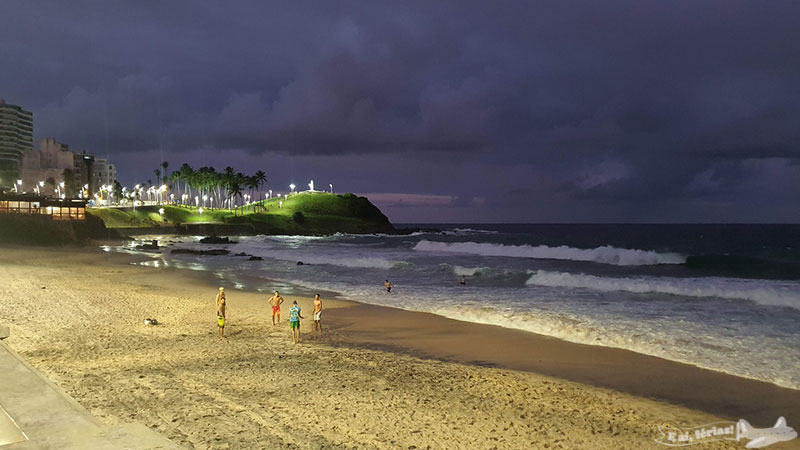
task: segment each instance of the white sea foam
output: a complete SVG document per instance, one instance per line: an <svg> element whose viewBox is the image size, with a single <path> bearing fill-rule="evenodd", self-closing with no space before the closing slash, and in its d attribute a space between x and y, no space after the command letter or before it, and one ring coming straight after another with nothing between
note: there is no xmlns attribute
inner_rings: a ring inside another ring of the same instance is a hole
<svg viewBox="0 0 800 450"><path fill-rule="evenodd" d="M553 309L539 307L534 303L519 302L509 299L482 297L477 290L473 297L469 292L456 296L445 289L419 289L411 286L395 285L392 296L381 292L380 286L353 285L344 283L325 283L291 280L293 284L343 293L349 298L358 301L416 311L427 312L462 321L494 325L536 333L583 344L620 348L733 374L766 381L794 389L800 389L800 377L794 369L800 350L786 345L781 339L757 335L740 336L735 339L709 331L703 323L658 319L643 320L610 315L595 310L590 316L583 313L566 312L563 304Z"/></svg>
<svg viewBox="0 0 800 450"><path fill-rule="evenodd" d="M473 276L477 273L485 272L491 269L484 267L471 267L453 266L452 270L453 270L454 274L460 276L464 275L467 276Z"/></svg>
<svg viewBox="0 0 800 450"><path fill-rule="evenodd" d="M623 266L632 266L666 264L681 264L685 262L685 256L674 253L659 253L652 251L604 246L591 249L582 249L564 246L552 247L542 245L538 246L524 245L505 245L489 243L465 242L452 242L452 243L421 240L413 249L417 251L440 252L521 258L551 259L595 262L599 263Z"/></svg>
<svg viewBox="0 0 800 450"><path fill-rule="evenodd" d="M761 280L757 281L749 280L711 277L701 278L660 278L648 277L622 278L600 277L592 275L545 271L534 271L525 284L531 285L553 287L578 288L609 292L620 291L638 293L657 293L691 297L714 297L726 299L751 301L763 305L784 306L800 309L800 283L794 282Z"/></svg>

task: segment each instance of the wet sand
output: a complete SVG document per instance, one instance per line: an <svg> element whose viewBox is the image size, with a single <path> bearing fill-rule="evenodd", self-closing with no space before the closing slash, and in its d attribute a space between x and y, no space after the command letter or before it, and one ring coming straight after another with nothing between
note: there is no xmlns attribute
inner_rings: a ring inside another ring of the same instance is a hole
<svg viewBox="0 0 800 450"><path fill-rule="evenodd" d="M735 421L741 418L764 424L774 423L782 414L789 423L800 423L800 391L781 387L770 383L738 377L625 350L572 343L542 335L490 325L463 322L428 314L369 305L359 305L353 310L331 311L329 315L337 324L344 343L470 364L533 372L669 402L704 411Z"/></svg>
<svg viewBox="0 0 800 450"><path fill-rule="evenodd" d="M620 350L583 346L503 328L454 321L436 316L325 299L324 336L311 337L312 321L302 321L303 342L292 346L287 323L271 326L266 295L228 288L227 340L217 338L214 297L217 284L212 274L129 265L130 257L91 250L3 248L0 254L0 316L13 333L7 342L100 419L110 424L137 421L165 434L172 441L193 448L626 448L665 448L654 442L659 424L694 426L742 416L757 426L772 426L779 411L795 427L799 405L797 392ZM744 441L704 443L701 448L744 448ZM311 297L298 299L306 317L311 316ZM143 325L144 318L156 317L162 324L155 327ZM769 448L800 448L798 440ZM706 395L686 395L693 390L706 391Z"/></svg>

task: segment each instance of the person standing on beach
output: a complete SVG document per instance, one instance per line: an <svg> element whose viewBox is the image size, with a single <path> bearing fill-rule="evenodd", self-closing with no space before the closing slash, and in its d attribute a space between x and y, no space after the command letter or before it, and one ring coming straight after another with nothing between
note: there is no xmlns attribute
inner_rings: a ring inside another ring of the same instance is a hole
<svg viewBox="0 0 800 450"><path fill-rule="evenodd" d="M290 327L292 334L292 338L294 345L300 341L300 319L304 318L300 315L301 309L297 304L297 301L293 301L293 305L289 311L289 321Z"/></svg>
<svg viewBox="0 0 800 450"><path fill-rule="evenodd" d="M322 307L322 303L320 299L320 295L316 293L313 305L314 306L313 313L313 319L315 327L314 332L315 334L319 333L320 337L322 333L321 319Z"/></svg>
<svg viewBox="0 0 800 450"><path fill-rule="evenodd" d="M226 298L224 290L224 287L219 287L219 291L216 298L217 306L217 310L218 330L220 338L224 338L224 331L226 316Z"/></svg>
<svg viewBox="0 0 800 450"><path fill-rule="evenodd" d="M387 293L390 293L393 286L392 285L389 281L390 280L386 279L384 284Z"/></svg>
<svg viewBox="0 0 800 450"><path fill-rule="evenodd" d="M276 290L274 294L270 299L270 303L272 307L272 322L274 326L276 323L276 315L277 317L277 323L280 324L280 306L284 300L277 290Z"/></svg>

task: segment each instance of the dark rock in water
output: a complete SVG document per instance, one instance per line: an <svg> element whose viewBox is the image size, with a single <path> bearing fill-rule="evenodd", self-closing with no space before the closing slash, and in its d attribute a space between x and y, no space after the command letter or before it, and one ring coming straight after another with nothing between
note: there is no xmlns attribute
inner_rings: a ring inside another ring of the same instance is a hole
<svg viewBox="0 0 800 450"><path fill-rule="evenodd" d="M160 248L157 240L152 240L151 243L142 244L135 247L138 250L160 250Z"/></svg>
<svg viewBox="0 0 800 450"><path fill-rule="evenodd" d="M184 249L173 249L170 253L177 254L183 254L204 255L208 255L212 256L219 255L228 255L231 251L224 249L202 250Z"/></svg>
<svg viewBox="0 0 800 450"><path fill-rule="evenodd" d="M295 264L298 265L306 265L301 261L299 261Z"/></svg>
<svg viewBox="0 0 800 450"><path fill-rule="evenodd" d="M208 244L235 244L238 242L230 240L228 237L209 236L204 238L200 240L201 243Z"/></svg>
<svg viewBox="0 0 800 450"><path fill-rule="evenodd" d="M250 256L250 255L244 252L240 252L240 253L234 255L237 256Z"/></svg>
<svg viewBox="0 0 800 450"><path fill-rule="evenodd" d="M258 256L249 256L251 257L247 260L254 261L259 261L263 260L263 258Z"/></svg>

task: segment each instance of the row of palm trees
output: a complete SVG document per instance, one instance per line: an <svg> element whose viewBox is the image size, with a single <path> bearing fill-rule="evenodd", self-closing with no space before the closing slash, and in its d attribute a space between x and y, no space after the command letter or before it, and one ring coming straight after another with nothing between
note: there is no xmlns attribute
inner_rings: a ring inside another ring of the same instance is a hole
<svg viewBox="0 0 800 450"><path fill-rule="evenodd" d="M260 188L268 182L265 172L259 170L252 175L246 175L227 166L222 172L218 172L212 167L201 167L195 171L189 164L185 163L177 170L166 176L168 163L164 161L161 165L163 172L159 169L155 169L156 178L160 180L165 184L171 183L177 194L173 200L177 203L197 206L202 198L204 204L216 205L223 208L227 202L227 207L232 209L236 207L236 197L243 199L245 189L249 190L249 198L255 201L254 193L259 193L259 200L263 198L263 193Z"/></svg>

